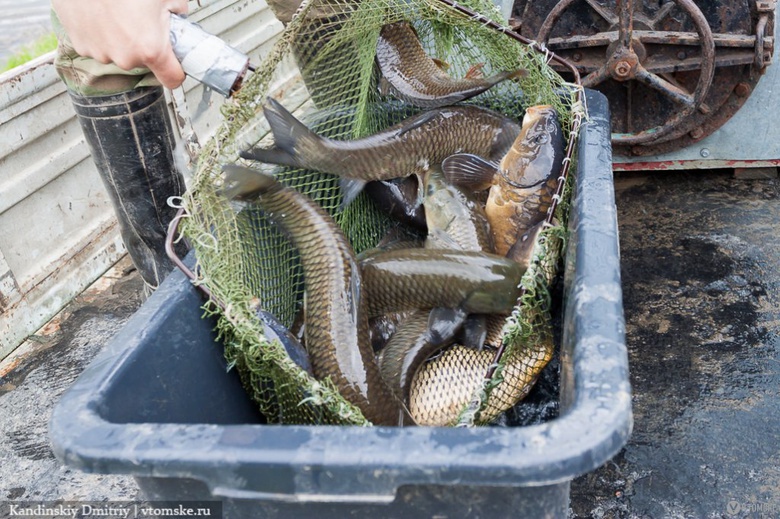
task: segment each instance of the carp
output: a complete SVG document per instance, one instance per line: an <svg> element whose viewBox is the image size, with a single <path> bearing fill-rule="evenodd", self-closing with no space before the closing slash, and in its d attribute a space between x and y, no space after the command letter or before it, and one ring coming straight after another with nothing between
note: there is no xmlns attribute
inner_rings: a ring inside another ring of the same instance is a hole
<svg viewBox="0 0 780 519"><path fill-rule="evenodd" d="M407 416L400 403L384 383L379 371L370 342L365 298L361 288L361 275L353 249L339 227L322 208L297 191L282 185L273 176L242 166L228 165L223 167L226 180L221 194L232 200L257 201L272 221L288 235L300 254L305 286L304 305L305 321L304 338L314 376L319 379L330 378L344 398L359 408L367 419L376 425L400 425Z"/></svg>
<svg viewBox="0 0 780 519"><path fill-rule="evenodd" d="M438 165L448 156L458 153L473 153L490 159L504 156L520 131L520 126L512 120L493 111L473 106L458 106L435 109L418 114L375 134L355 140L337 140L318 135L297 119L276 100L269 98L263 110L274 137L274 145L269 148L255 147L240 153L243 158L268 163L307 169L341 176L346 204L359 194L366 182L373 180L385 180L416 175L420 176L433 165Z"/></svg>
<svg viewBox="0 0 780 519"><path fill-rule="evenodd" d="M477 190L490 189L485 209L493 234L496 254L504 256L523 234L545 218L558 184L558 179L564 156L564 143L557 112L551 105L541 105L528 108L523 120L522 130L510 149L498 164L473 154L456 154L444 160L442 167L447 179L454 184Z"/></svg>
<svg viewBox="0 0 780 519"><path fill-rule="evenodd" d="M481 66L472 67L463 79L452 78L444 69L445 64L428 56L425 51L414 28L408 22L396 22L382 27L377 43L376 54L376 61L382 76L380 83L380 92L390 94L414 106L428 109L451 105L482 93L503 81L509 79L528 77L528 71L522 68L512 71L503 71L485 79L476 73Z"/></svg>

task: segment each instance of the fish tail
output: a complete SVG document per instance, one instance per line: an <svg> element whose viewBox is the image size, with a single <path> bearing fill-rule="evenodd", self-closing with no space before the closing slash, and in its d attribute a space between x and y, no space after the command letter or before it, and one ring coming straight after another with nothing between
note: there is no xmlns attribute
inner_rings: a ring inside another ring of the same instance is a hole
<svg viewBox="0 0 780 519"><path fill-rule="evenodd" d="M500 73L492 77L493 84L498 83L507 79L522 79L528 77L528 70L523 68L518 68L520 69Z"/></svg>
<svg viewBox="0 0 780 519"><path fill-rule="evenodd" d="M224 174L224 183L219 193L229 199L242 200L246 201L256 199L261 195L279 185L276 179L273 175L254 169L237 165L226 165L222 167Z"/></svg>
<svg viewBox="0 0 780 519"><path fill-rule="evenodd" d="M260 148L256 147L240 153L242 158L260 161L267 163L296 167L308 167L308 159L321 145L323 138L312 131L296 118L276 100L269 97L264 108L264 113L274 137L274 146L270 148Z"/></svg>

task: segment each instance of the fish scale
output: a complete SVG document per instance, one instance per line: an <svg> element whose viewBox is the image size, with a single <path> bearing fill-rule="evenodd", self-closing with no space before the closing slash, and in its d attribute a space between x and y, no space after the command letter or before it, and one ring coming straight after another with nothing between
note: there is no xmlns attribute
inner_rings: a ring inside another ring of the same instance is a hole
<svg viewBox="0 0 780 519"><path fill-rule="evenodd" d="M315 377L320 380L329 377L345 399L359 407L368 420L378 425L398 425L402 407L382 380L370 342L365 299L360 290L360 273L352 246L331 217L320 207L304 195L279 183L271 176L252 169L236 166L226 166L225 195L238 200L256 200L275 224L279 225L290 238L300 254L305 286L304 304L305 312L305 342Z"/></svg>
<svg viewBox="0 0 780 519"><path fill-rule="evenodd" d="M242 153L242 157L263 162L299 167L363 181L382 180L423 174L431 165L439 164L448 156L458 153L471 153L497 160L505 154L520 131L521 126L511 119L492 111L480 107L464 105L434 109L409 118L385 130L363 138L351 140L336 140L317 135L293 116L277 101L269 99L264 111L274 136L274 146L270 148L253 148Z"/></svg>
<svg viewBox="0 0 780 519"><path fill-rule="evenodd" d="M495 349L501 344L504 316L489 316L488 321L488 337L485 343L493 347L479 351L456 343L422 365L415 373L410 385L408 410L417 425L438 426L456 425L460 414L470 402L482 382L495 357ZM504 364L503 379L492 391L480 414L480 421L488 422L514 405L528 394L542 369L552 357L554 346L552 333L549 327L530 337L524 344L518 345L519 351L508 351L504 354L509 356Z"/></svg>
<svg viewBox="0 0 780 519"><path fill-rule="evenodd" d="M545 218L557 188L564 152L562 133L556 110L547 104L527 108L521 132L501 162L489 194L485 209L493 233L496 253L505 256L521 235Z"/></svg>
<svg viewBox="0 0 780 519"><path fill-rule="evenodd" d="M520 293L518 286L526 267L510 259L482 252L426 249L397 249L362 255L361 261L362 279L368 299L368 312L371 317L393 312L423 308L461 308L468 313L504 313L512 310Z"/></svg>
<svg viewBox="0 0 780 519"><path fill-rule="evenodd" d="M512 71L504 71L488 78L471 78L455 79L441 69L441 65L427 55L413 27L408 22L397 22L383 26L377 42L376 59L389 93L402 100L421 108L432 108L455 104L484 92L500 82L510 78L527 76L528 72L524 69Z"/></svg>

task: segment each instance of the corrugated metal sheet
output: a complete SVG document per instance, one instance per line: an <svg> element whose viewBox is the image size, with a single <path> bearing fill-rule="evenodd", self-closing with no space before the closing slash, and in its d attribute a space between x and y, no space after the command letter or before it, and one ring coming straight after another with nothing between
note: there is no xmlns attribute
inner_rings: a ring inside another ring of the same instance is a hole
<svg viewBox="0 0 780 519"><path fill-rule="evenodd" d="M49 55L0 76L0 360L7 355L120 258L124 253L112 207L92 160L64 86L57 76L52 63L53 55ZM253 62L259 62L271 48L282 27L263 0L216 0L191 9L190 19L249 55ZM222 121L219 109L225 100L216 94L210 95L194 80L188 79L174 97L182 120L192 119L192 125L181 129L195 133L199 142L206 142ZM291 72L288 82L296 84L295 74ZM198 116L191 119L186 111Z"/></svg>

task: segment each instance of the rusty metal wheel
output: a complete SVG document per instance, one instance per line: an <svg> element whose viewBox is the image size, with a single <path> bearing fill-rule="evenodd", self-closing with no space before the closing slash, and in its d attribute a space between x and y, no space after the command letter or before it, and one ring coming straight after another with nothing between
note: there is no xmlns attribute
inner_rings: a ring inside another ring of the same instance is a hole
<svg viewBox="0 0 780 519"><path fill-rule="evenodd" d="M699 140L724 123L742 105L757 82L764 66L771 61L774 6L762 5L768 3L745 0L712 1L668 0L516 0L515 17L522 35L544 43L557 54L571 61L579 70L584 85L601 91L609 97L613 118L613 145L620 154L647 155L670 151Z"/></svg>

